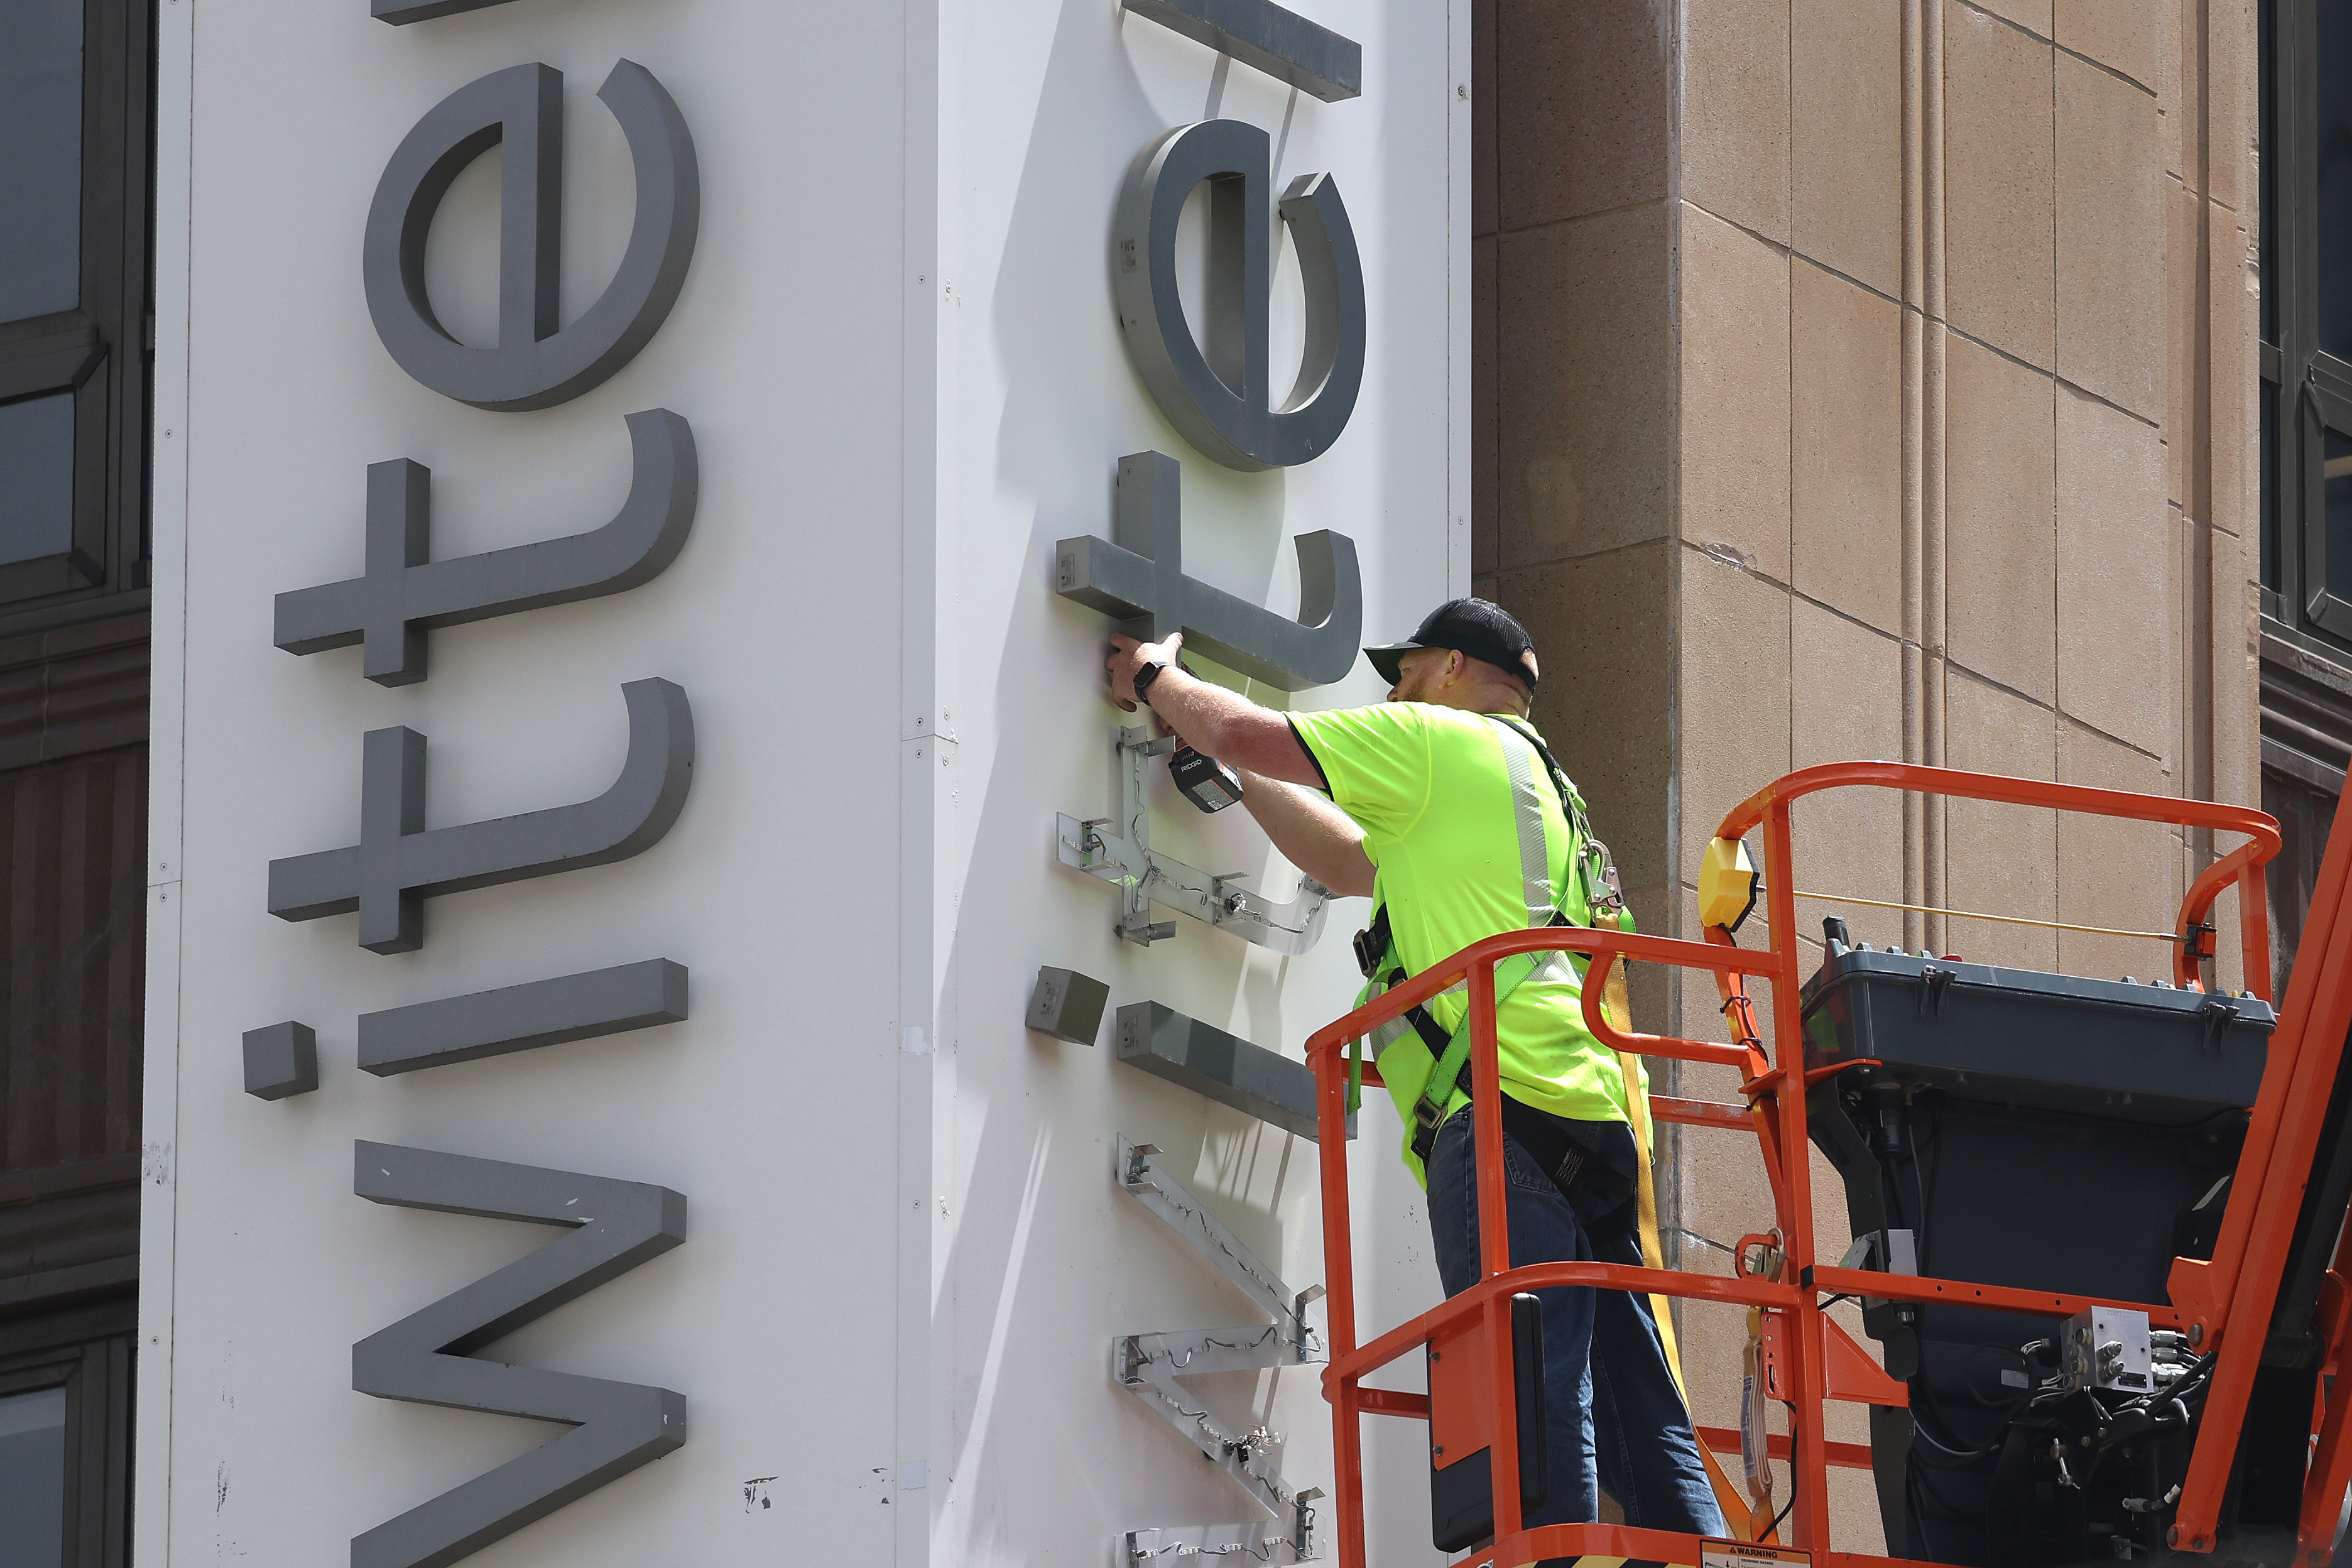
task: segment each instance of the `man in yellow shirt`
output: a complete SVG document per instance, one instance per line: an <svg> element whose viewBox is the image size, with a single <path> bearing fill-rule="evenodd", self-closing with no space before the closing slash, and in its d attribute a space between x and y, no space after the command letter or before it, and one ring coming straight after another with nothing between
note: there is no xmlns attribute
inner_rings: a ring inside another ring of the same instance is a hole
<svg viewBox="0 0 2352 1568"><path fill-rule="evenodd" d="M1276 713L1182 670L1180 634L1152 645L1117 636L1108 665L1113 699L1127 708L1140 700L1189 744L1241 773L1244 805L1288 860L1339 895L1373 897L1375 915L1358 948L1375 984L1391 984L1493 933L1549 924L1591 924L1597 906L1617 907L1612 873L1585 828L1582 804L1527 718L1540 668L1523 627L1494 604L1468 598L1440 605L1406 641L1365 651L1392 689L1380 706L1314 714ZM1640 1155L1628 1121L1628 1093L1643 1093L1582 1023L1578 961L1538 953L1496 966L1511 1264L1594 1259L1640 1265L1635 1201ZM1720 1536L1725 1527L1646 1300L1623 1292L1569 1287L1543 1292L1549 1500L1528 1514L1529 1525L1597 1520L1597 1487L1616 1499L1629 1525ZM1405 1163L1425 1187L1442 1285L1455 1295L1479 1279L1475 1163L1466 1069L1466 997L1459 991L1435 998L1373 1041L1382 1078L1405 1121Z"/></svg>

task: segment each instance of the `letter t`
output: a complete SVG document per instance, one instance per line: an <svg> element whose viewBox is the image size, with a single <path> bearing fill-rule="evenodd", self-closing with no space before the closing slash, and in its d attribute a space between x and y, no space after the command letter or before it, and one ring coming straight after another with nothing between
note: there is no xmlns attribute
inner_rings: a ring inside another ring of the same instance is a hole
<svg viewBox="0 0 2352 1568"><path fill-rule="evenodd" d="M386 954L416 951L422 947L423 897L405 887L404 837L425 830L425 736L409 728L396 727L367 731L363 737L358 944L373 952Z"/></svg>
<svg viewBox="0 0 2352 1568"><path fill-rule="evenodd" d="M367 470L363 607L363 674L368 679L390 688L421 681L426 678L426 634L424 626L405 616L406 571L428 563L430 544L430 469L412 460L404 458L371 464Z"/></svg>

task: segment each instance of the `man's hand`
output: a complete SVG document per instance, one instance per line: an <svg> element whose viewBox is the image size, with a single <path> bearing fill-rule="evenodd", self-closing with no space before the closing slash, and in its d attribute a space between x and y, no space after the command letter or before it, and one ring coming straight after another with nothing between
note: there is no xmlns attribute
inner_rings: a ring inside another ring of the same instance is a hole
<svg viewBox="0 0 2352 1568"><path fill-rule="evenodd" d="M1205 755L1268 777L1315 787L1322 785L1321 774L1284 715L1267 710L1223 687L1193 678L1177 663L1184 639L1175 633L1157 643L1141 643L1129 636L1113 634L1114 651L1106 661L1111 700L1129 712L1139 706L1132 681L1146 662L1158 660L1170 668L1150 686L1149 702L1161 726Z"/></svg>
<svg viewBox="0 0 2352 1568"><path fill-rule="evenodd" d="M1375 872L1361 845L1362 831L1331 802L1315 792L1323 784L1321 772L1286 718L1219 686L1196 679L1182 670L1179 660L1183 640L1180 632L1153 644L1114 633L1112 655L1106 660L1111 699L1126 711L1138 708L1133 679L1147 662L1159 661L1169 668L1150 687L1156 731L1178 736L1197 750L1241 769L1246 785L1242 802L1284 855L1308 875L1340 895L1370 895Z"/></svg>
<svg viewBox="0 0 2352 1568"><path fill-rule="evenodd" d="M1174 668L1178 666L1183 637L1179 631L1154 644L1141 642L1122 634L1112 634L1113 652L1107 660L1112 699L1123 710L1135 711L1139 702L1133 688L1134 678L1147 663L1157 662Z"/></svg>

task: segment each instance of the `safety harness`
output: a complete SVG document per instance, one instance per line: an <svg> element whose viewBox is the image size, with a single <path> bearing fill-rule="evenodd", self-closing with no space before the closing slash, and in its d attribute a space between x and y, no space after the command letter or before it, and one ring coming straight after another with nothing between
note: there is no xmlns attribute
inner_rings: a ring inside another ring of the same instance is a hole
<svg viewBox="0 0 2352 1568"><path fill-rule="evenodd" d="M1496 730L1512 790L1528 926L1570 926L1564 890L1553 879L1533 760L1540 759L1575 839L1570 866L1593 924L1605 918L1629 930L1619 879L1606 846L1593 837L1583 802L1538 735L1512 719L1483 715ZM1412 1163L1423 1168L1466 1064L1471 1042L1469 1015L1449 1034L1423 1005L1415 1005L1372 1036L1376 1058L1410 1026L1435 1060L1412 1110L1410 1147ZM1367 998L1401 984L1408 975L1396 953L1389 913L1383 903L1354 942L1358 962L1368 981ZM1573 959L1557 951L1512 955L1495 966L1496 1007L1524 982ZM1360 1100L1361 1042L1350 1043L1349 1110Z"/></svg>
<svg viewBox="0 0 2352 1568"><path fill-rule="evenodd" d="M1607 919L1623 931L1633 928L1608 847L1593 837L1583 802L1538 736L1515 721L1488 714L1484 718L1526 742L1527 752L1501 740L1511 783L1530 927L1572 925L1550 873L1541 805L1527 751L1539 756L1576 838L1570 873L1576 877L1593 926ZM1423 1006L1416 1005L1373 1034L1376 1057L1411 1026L1436 1061L1413 1107L1410 1158L1420 1176L1468 1059L1470 1017L1449 1035ZM1628 1051L1618 1053L1638 1152L1637 1228L1643 1265L1654 1271L1664 1267L1652 1158L1654 1134L1646 1097L1638 1090L1639 1059ZM1368 982L1363 1001L1408 978L1395 950L1385 904L1354 940L1359 963ZM1513 956L1496 966L1496 1008L1522 983L1570 955L1556 952ZM1652 1294L1651 1313L1676 1392L1688 1403L1670 1302ZM1699 1454L1726 1520L1741 1517L1743 1499L1707 1445L1700 1441ZM1624 989L1624 963L1612 965L1602 1006L1620 1030L1632 1028ZM1361 1041L1351 1042L1348 1109L1355 1111L1360 1099ZM1756 1516L1749 1519L1743 1539L1772 1538Z"/></svg>

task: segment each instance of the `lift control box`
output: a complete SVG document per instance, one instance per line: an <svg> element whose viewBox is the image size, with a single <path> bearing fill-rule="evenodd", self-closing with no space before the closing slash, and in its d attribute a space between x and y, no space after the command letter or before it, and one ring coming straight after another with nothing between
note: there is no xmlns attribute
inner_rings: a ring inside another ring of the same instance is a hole
<svg viewBox="0 0 2352 1568"><path fill-rule="evenodd" d="M2068 1388L2113 1389L2126 1394L2145 1394L2155 1388L2149 1323L2145 1311L2105 1306L2084 1309L2067 1320L2059 1337L2060 1368Z"/></svg>

